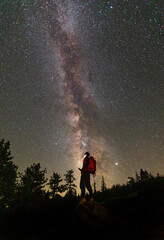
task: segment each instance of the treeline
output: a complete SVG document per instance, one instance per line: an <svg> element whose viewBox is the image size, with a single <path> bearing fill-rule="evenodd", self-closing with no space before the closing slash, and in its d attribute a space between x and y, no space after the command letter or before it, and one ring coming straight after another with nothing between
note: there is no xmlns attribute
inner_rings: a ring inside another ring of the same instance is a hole
<svg viewBox="0 0 164 240"><path fill-rule="evenodd" d="M11 156L10 146L10 142L3 139L0 142L0 206L8 207L15 201L22 203L29 202L45 198L56 198L61 193L65 192L65 196L70 198L76 196L76 190L75 179L73 170L69 170L64 174L64 178L65 184L62 184L63 179L62 179L61 175L56 172L55 171L48 181L46 177L46 169L41 169L40 163L34 163L29 167L22 173L18 172L18 168L12 160L14 156ZM49 190L47 192L45 189L46 186L49 186Z"/></svg>
<svg viewBox="0 0 164 240"><path fill-rule="evenodd" d="M149 199L154 198L161 198L161 200L164 196L164 175L156 174L158 175L154 176L146 170L140 169L139 173L135 172L135 177L128 177L128 182L125 184L120 185L120 184L113 185L112 188L108 188L107 189L105 181L103 176L102 178L101 191L97 192L94 193L96 199L100 201L102 201L105 199L115 199L125 197L139 197L137 196L144 197L148 197Z"/></svg>
<svg viewBox="0 0 164 240"><path fill-rule="evenodd" d="M23 204L39 200L40 199L54 199L61 198L60 194L63 193L64 198L75 198L77 195L76 190L75 179L73 170L68 170L64 175L64 185L61 175L54 171L50 179L46 179L46 169L41 169L40 163L33 164L29 167L22 173L18 172L18 168L12 160L13 158L10 151L10 142L3 139L0 142L0 206L5 208L11 205L16 202L19 204ZM117 184L112 186L112 188L108 189L104 178L102 175L101 191L96 191L96 183L94 183L93 191L94 193L94 198L98 201L102 201L108 198L115 198L125 196L132 194L134 195L143 194L156 194L164 192L164 176L157 174L157 176L154 176L146 171L141 169L139 173L136 173L135 177L128 177L128 183L121 185ZM48 186L48 190L44 190L46 186Z"/></svg>

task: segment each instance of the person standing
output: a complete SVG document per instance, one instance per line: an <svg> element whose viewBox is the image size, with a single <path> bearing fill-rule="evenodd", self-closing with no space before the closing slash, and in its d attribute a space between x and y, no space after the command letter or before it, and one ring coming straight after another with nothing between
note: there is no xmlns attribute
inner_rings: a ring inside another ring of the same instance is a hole
<svg viewBox="0 0 164 240"><path fill-rule="evenodd" d="M90 157L91 159L90 154L89 152L86 152L84 156L82 169L79 168L79 169L81 172L80 186L81 192L81 198L82 196L81 202L82 202L86 201L85 196L85 189L86 187L89 193L90 199L91 200L93 200L92 193L92 188L90 182L90 176L91 172L89 171Z"/></svg>

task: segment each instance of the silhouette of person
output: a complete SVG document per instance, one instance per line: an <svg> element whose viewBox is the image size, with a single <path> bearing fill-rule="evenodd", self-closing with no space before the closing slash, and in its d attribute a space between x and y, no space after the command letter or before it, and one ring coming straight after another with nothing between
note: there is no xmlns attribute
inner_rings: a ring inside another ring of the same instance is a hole
<svg viewBox="0 0 164 240"><path fill-rule="evenodd" d="M81 196L83 201L87 200L85 198L85 189L86 187L88 191L90 196L90 200L93 200L92 195L92 188L90 182L90 173L87 168L87 167L89 163L90 153L88 152L86 152L84 156L82 169L78 169L81 171L81 178L80 182Z"/></svg>

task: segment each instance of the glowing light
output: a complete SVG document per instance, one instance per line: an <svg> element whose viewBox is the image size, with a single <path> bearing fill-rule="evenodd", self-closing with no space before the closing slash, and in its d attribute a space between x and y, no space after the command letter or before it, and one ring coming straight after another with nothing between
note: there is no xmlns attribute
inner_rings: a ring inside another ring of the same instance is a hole
<svg viewBox="0 0 164 240"><path fill-rule="evenodd" d="M118 162L115 162L115 165L118 166Z"/></svg>

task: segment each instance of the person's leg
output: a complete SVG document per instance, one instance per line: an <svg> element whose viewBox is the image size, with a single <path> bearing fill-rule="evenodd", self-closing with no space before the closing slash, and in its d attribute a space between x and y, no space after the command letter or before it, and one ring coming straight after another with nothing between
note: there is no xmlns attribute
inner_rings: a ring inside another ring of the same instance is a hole
<svg viewBox="0 0 164 240"><path fill-rule="evenodd" d="M83 173L81 176L80 184L81 192L81 197L85 197L85 177Z"/></svg>
<svg viewBox="0 0 164 240"><path fill-rule="evenodd" d="M90 198L92 197L92 188L90 182L90 174L87 174L86 179L86 187L89 192Z"/></svg>

